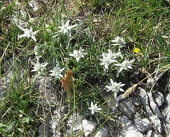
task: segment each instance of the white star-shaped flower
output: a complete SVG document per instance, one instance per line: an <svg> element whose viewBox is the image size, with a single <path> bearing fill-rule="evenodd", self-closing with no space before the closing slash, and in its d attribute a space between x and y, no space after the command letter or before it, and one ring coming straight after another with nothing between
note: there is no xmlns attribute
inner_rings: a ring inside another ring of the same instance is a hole
<svg viewBox="0 0 170 137"><path fill-rule="evenodd" d="M49 75L56 77L57 78L61 78L62 77L61 73L63 72L64 68L60 69L60 68L57 63L56 66L52 69L54 70L50 70L51 74Z"/></svg>
<svg viewBox="0 0 170 137"><path fill-rule="evenodd" d="M18 36L18 38L27 37L27 38L31 38L36 42L35 34L39 33L38 32L38 31L33 32L32 26L29 30L28 28L24 29L24 28L18 25L17 26L18 28L24 32L24 34Z"/></svg>
<svg viewBox="0 0 170 137"><path fill-rule="evenodd" d="M71 29L77 26L77 24L70 26L69 25L70 20L69 20L64 24L63 20L61 21L62 25L62 26L57 27L61 30L58 32L61 32L65 34L68 34L71 38Z"/></svg>
<svg viewBox="0 0 170 137"><path fill-rule="evenodd" d="M126 84L121 84L121 82L117 83L112 81L114 80L110 79L110 83L111 82L109 86L106 86L107 90L108 88L107 92L110 91L114 92L114 97L116 98L117 97L117 93L120 91L124 92L122 91L124 91L121 87L125 85Z"/></svg>
<svg viewBox="0 0 170 137"><path fill-rule="evenodd" d="M48 63L40 63L38 59L36 63L32 62L32 63L34 66L32 72L38 72L39 75L43 70L44 70Z"/></svg>
<svg viewBox="0 0 170 137"><path fill-rule="evenodd" d="M96 105L98 104L93 104L93 102L91 102L91 106L87 109L91 110L91 114L93 115L94 113L100 111L101 110L103 110Z"/></svg>
<svg viewBox="0 0 170 137"><path fill-rule="evenodd" d="M120 47L120 48L124 46L126 43L124 39L118 36L113 40L110 41L116 43L112 45L119 45Z"/></svg>
<svg viewBox="0 0 170 137"><path fill-rule="evenodd" d="M84 51L82 48L81 46L79 50L74 50L73 53L70 53L69 56L75 57L77 62L81 59L79 58L85 57L83 56L88 53L83 53L85 52Z"/></svg>
<svg viewBox="0 0 170 137"><path fill-rule="evenodd" d="M119 73L123 70L132 69L132 64L134 61L135 60L130 60L130 61L126 59L127 60L125 60L121 63L120 64L116 64L115 66L119 66L120 67L119 72Z"/></svg>
<svg viewBox="0 0 170 137"><path fill-rule="evenodd" d="M108 69L108 67L111 63L116 62L118 62L116 60L116 56L115 55L117 54L113 54L111 50L108 50L108 53L104 53L102 54L103 58L99 60L102 62L99 64L104 65L105 69Z"/></svg>

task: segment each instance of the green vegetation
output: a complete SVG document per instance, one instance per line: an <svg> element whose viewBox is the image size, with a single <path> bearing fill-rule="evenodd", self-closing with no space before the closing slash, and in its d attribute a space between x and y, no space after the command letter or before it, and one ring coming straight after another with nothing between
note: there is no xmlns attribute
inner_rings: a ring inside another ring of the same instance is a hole
<svg viewBox="0 0 170 137"><path fill-rule="evenodd" d="M95 119L101 125L114 118L116 114L108 110L107 101L102 95L109 92L113 98L120 89L114 89L114 93L106 87L110 85L110 78L115 84L119 83L117 87L125 91L132 86L131 83L135 84L146 77L151 77L153 72L168 64L170 60L170 2L167 0L114 0L113 2L108 0L96 0L90 1L82 0L80 1L51 1L45 4L39 1L40 5L36 11L29 7L28 1L24 1L19 5L15 4L16 0L11 3L4 1L0 2L0 72L0 82L5 84L4 79L11 74L8 80L8 84L2 85L5 86L6 94L0 102L0 135L7 136L16 136L20 137L29 135L28 131L33 128L35 137L38 133L38 127L45 115L38 110L49 109L49 114L56 106L44 102L42 98L47 98L40 93L40 89L37 85L37 79L44 77L49 79L54 86L57 92L63 90L61 80L65 75L68 70L72 70L73 75L71 85L69 90L71 97L67 94L61 102L68 106L69 110L68 114L79 112L82 116L87 117L92 116L91 112L89 108L91 101L102 109L94 113ZM123 69L122 64L125 60L127 61ZM140 49L136 52L135 48Z"/></svg>

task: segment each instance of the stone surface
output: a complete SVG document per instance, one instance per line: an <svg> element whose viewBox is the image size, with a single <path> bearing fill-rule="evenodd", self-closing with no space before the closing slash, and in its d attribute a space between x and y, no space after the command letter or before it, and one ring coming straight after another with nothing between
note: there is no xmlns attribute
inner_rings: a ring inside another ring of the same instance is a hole
<svg viewBox="0 0 170 137"><path fill-rule="evenodd" d="M38 129L39 133L39 136L42 137L46 137L50 136L50 131L49 124L51 117L48 113L45 118L45 122L44 122L40 125Z"/></svg>
<svg viewBox="0 0 170 137"><path fill-rule="evenodd" d="M117 108L121 111L123 115L124 115L130 119L132 119L134 115L137 111L137 109L131 102L127 100L122 100L124 101L119 102L119 104Z"/></svg>
<svg viewBox="0 0 170 137"><path fill-rule="evenodd" d="M138 106L142 105L141 104L141 102L139 101L140 100L135 97L131 97L128 99L133 105Z"/></svg>
<svg viewBox="0 0 170 137"><path fill-rule="evenodd" d="M155 97L155 101L157 104L159 108L164 102L164 97L162 93L160 92L159 92L155 95L154 99Z"/></svg>
<svg viewBox="0 0 170 137"><path fill-rule="evenodd" d="M127 130L126 133L125 137L144 137L140 132L135 130L135 126L134 125L130 125L130 128L132 129Z"/></svg>
<svg viewBox="0 0 170 137"><path fill-rule="evenodd" d="M154 116L150 116L149 118L153 124L153 126L157 132L158 131L160 134L162 132L162 128L161 121L159 119L156 115L152 115Z"/></svg>
<svg viewBox="0 0 170 137"><path fill-rule="evenodd" d="M87 137L91 132L92 134L92 131L96 128L97 124L95 122L84 119L82 122L82 125L85 137Z"/></svg>
<svg viewBox="0 0 170 137"><path fill-rule="evenodd" d="M72 134L70 133L73 131L75 133L83 130L82 119L82 117L77 113L78 114L72 115L70 116L68 121L67 124L67 129L68 133ZM73 123L74 121L74 125Z"/></svg>
<svg viewBox="0 0 170 137"><path fill-rule="evenodd" d="M0 81L0 100L2 100L6 95L8 86L10 83L10 81L12 77L13 76L12 71L8 71L6 75L6 76L3 77Z"/></svg>
<svg viewBox="0 0 170 137"><path fill-rule="evenodd" d="M156 104L153 100L152 93L148 93L149 100L150 104L150 106L152 110L159 118L163 118L163 117L160 111L159 110L158 106Z"/></svg>
<svg viewBox="0 0 170 137"><path fill-rule="evenodd" d="M95 137L108 137L108 129L103 127L96 133Z"/></svg>
<svg viewBox="0 0 170 137"><path fill-rule="evenodd" d="M146 118L141 119L140 117L139 119L139 115L138 117L136 114L134 118L135 124L139 130L139 131L144 132L148 129L150 125L150 121Z"/></svg>
<svg viewBox="0 0 170 137"><path fill-rule="evenodd" d="M142 104L146 111L149 116L153 116L154 115L149 105L148 98L148 96L146 92L143 88L139 87L138 90L140 99L141 99Z"/></svg>
<svg viewBox="0 0 170 137"><path fill-rule="evenodd" d="M121 119L123 124L124 124L125 129L124 130L120 137L144 137L140 132L136 126L129 120L128 119L127 117L123 116Z"/></svg>

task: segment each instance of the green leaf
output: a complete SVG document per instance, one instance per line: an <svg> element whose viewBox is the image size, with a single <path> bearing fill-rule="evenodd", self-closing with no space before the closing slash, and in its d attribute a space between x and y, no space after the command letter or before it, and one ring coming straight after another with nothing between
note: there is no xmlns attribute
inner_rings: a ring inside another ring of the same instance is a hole
<svg viewBox="0 0 170 137"><path fill-rule="evenodd" d="M30 120L30 118L28 117L24 117L22 120L23 123L27 123L28 124Z"/></svg>
<svg viewBox="0 0 170 137"><path fill-rule="evenodd" d="M8 131L9 129L9 131L14 127L15 123L14 120L10 125L6 127Z"/></svg>

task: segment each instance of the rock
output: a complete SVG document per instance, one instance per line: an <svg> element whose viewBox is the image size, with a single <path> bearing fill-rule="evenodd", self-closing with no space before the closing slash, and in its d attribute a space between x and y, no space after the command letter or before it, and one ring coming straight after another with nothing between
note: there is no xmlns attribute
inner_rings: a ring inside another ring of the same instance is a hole
<svg viewBox="0 0 170 137"><path fill-rule="evenodd" d="M103 127L96 133L95 137L108 137L108 129Z"/></svg>
<svg viewBox="0 0 170 137"><path fill-rule="evenodd" d="M62 106L60 110L61 110L61 113L66 114L68 111L68 106Z"/></svg>
<svg viewBox="0 0 170 137"><path fill-rule="evenodd" d="M148 129L150 125L150 121L146 118L141 119L141 118L138 117L140 116L136 116L136 114L134 119L136 127L140 130L138 131L144 132Z"/></svg>
<svg viewBox="0 0 170 137"><path fill-rule="evenodd" d="M167 129L167 130L170 135L170 109L169 112L167 114L165 118L165 122Z"/></svg>
<svg viewBox="0 0 170 137"><path fill-rule="evenodd" d="M160 92L158 92L155 96L155 101L157 104L159 108L164 102L164 97L162 93Z"/></svg>
<svg viewBox="0 0 170 137"><path fill-rule="evenodd" d="M152 93L148 93L149 100L150 104L150 108L151 107L153 112L160 118L164 118L163 117L160 111L159 110L159 109L156 104L153 100Z"/></svg>
<svg viewBox="0 0 170 137"><path fill-rule="evenodd" d="M120 94L120 95L116 97L116 98L118 102L123 100L124 98L123 99L123 94Z"/></svg>
<svg viewBox="0 0 170 137"><path fill-rule="evenodd" d="M95 122L86 120L85 118L82 122L82 125L85 137L87 137L91 132L92 134L92 132L96 127L97 124Z"/></svg>
<svg viewBox="0 0 170 137"><path fill-rule="evenodd" d="M126 131L126 133L125 137L144 137L140 132L135 130L136 129L134 129ZM134 125L130 125L130 128L134 128Z"/></svg>
<svg viewBox="0 0 170 137"><path fill-rule="evenodd" d="M141 104L141 102L135 97L131 97L128 99L133 105L138 106L142 105Z"/></svg>
<svg viewBox="0 0 170 137"><path fill-rule="evenodd" d="M82 123L82 118L77 112L74 116L73 114L69 116L69 119L67 123L67 130L70 135L72 132L76 133L83 130ZM74 121L74 125L73 123Z"/></svg>
<svg viewBox="0 0 170 137"><path fill-rule="evenodd" d="M59 119L58 119L54 116L52 116L52 118L49 123L50 123L50 126L52 130L52 133L55 133L56 131L56 129L59 124Z"/></svg>
<svg viewBox="0 0 170 137"><path fill-rule="evenodd" d="M152 137L152 130L148 130L147 133L146 137Z"/></svg>
<svg viewBox="0 0 170 137"><path fill-rule="evenodd" d="M7 92L7 88L4 86L0 84L0 101L5 97Z"/></svg>
<svg viewBox="0 0 170 137"><path fill-rule="evenodd" d="M51 82L49 77L40 76L38 77L37 77L35 81L36 85L37 88L39 92L43 98L40 98L42 102L47 103L49 104L47 105L54 106L56 105L57 107L60 103L60 102L57 98L57 96L53 90L54 90L54 88Z"/></svg>
<svg viewBox="0 0 170 137"><path fill-rule="evenodd" d="M49 114L48 113L45 119L45 122L44 122L40 125L38 129L39 133L39 137L48 137L50 133L49 124L51 118Z"/></svg>
<svg viewBox="0 0 170 137"><path fill-rule="evenodd" d="M8 86L10 83L10 81L13 76L13 75L12 71L8 71L8 74L7 72L6 76L3 77L0 82L0 102L6 95Z"/></svg>
<svg viewBox="0 0 170 137"><path fill-rule="evenodd" d="M121 136L122 137L144 137L139 131L137 127L133 124L132 123L129 119L128 121L128 118L124 116L121 118L123 124L125 125L125 128Z"/></svg>
<svg viewBox="0 0 170 137"><path fill-rule="evenodd" d="M127 100L124 100L120 102L117 108L121 111L123 115L124 115L130 119L132 119L134 115L137 111L137 109L131 102Z"/></svg>
<svg viewBox="0 0 170 137"><path fill-rule="evenodd" d="M39 133L39 137L48 137L49 135L49 126L46 124L44 123L40 125L38 129Z"/></svg>
<svg viewBox="0 0 170 137"><path fill-rule="evenodd" d="M166 97L166 101L169 105L170 103L170 95L169 93Z"/></svg>
<svg viewBox="0 0 170 137"><path fill-rule="evenodd" d="M154 115L149 105L148 100L148 96L146 92L143 88L139 87L138 89L139 95L140 98L144 108L145 108L146 111L149 116L153 116Z"/></svg>
<svg viewBox="0 0 170 137"><path fill-rule="evenodd" d="M54 137L61 137L61 133L60 132L56 132L51 136Z"/></svg>
<svg viewBox="0 0 170 137"><path fill-rule="evenodd" d="M158 133L151 131L153 130L149 130L147 133L146 137L161 137L163 136L156 134Z"/></svg>
<svg viewBox="0 0 170 137"><path fill-rule="evenodd" d="M150 116L149 118L153 124L155 130L159 132L160 134L162 131L162 127L161 123L159 119L155 114L154 116Z"/></svg>

